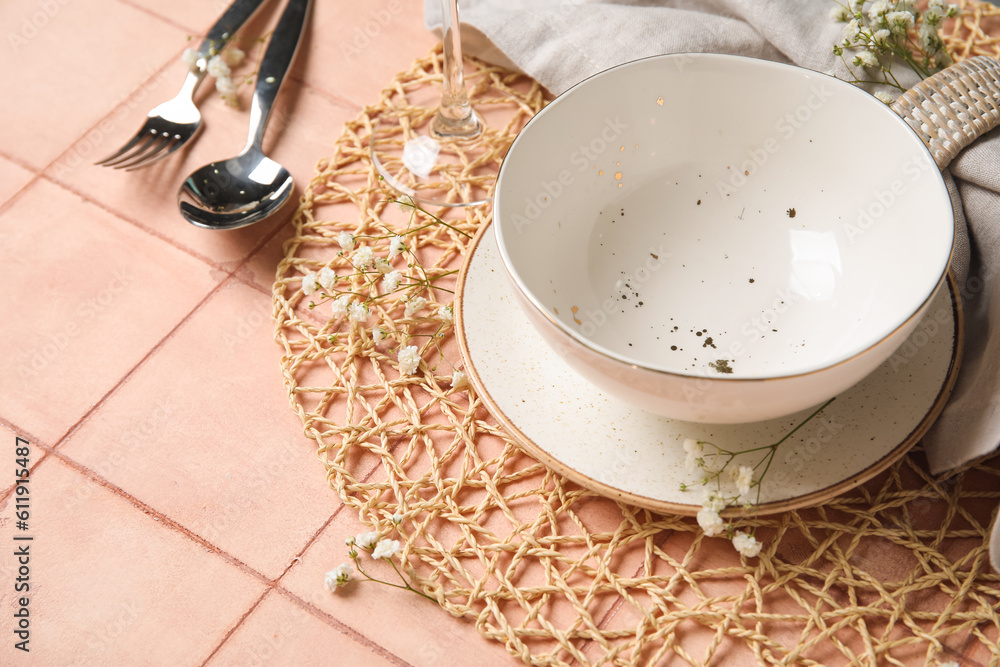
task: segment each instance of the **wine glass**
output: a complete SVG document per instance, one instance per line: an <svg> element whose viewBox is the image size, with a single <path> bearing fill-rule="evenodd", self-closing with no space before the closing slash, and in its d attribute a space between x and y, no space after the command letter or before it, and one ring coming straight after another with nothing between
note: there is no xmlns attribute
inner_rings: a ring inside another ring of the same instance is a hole
<svg viewBox="0 0 1000 667"><path fill-rule="evenodd" d="M441 0L443 29L443 61L440 101L427 96L432 90L425 86L415 86L390 100L371 132L370 150L373 163L382 179L394 191L420 204L444 207L474 206L489 202L505 148L490 140L497 134L473 108L466 88L459 22L458 0Z"/></svg>

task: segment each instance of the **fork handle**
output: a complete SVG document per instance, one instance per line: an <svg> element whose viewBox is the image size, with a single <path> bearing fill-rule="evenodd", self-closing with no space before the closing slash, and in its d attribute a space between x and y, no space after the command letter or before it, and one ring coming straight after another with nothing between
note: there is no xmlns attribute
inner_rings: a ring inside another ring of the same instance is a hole
<svg viewBox="0 0 1000 667"><path fill-rule="evenodd" d="M290 0L272 35L266 51L260 63L250 114L250 127L247 148L261 146L264 130L282 82L295 56L309 11L311 0Z"/></svg>
<svg viewBox="0 0 1000 667"><path fill-rule="evenodd" d="M208 59L221 51L232 37L256 12L266 0L235 0L212 27L198 49L200 68L203 77ZM204 59L204 64L200 61Z"/></svg>

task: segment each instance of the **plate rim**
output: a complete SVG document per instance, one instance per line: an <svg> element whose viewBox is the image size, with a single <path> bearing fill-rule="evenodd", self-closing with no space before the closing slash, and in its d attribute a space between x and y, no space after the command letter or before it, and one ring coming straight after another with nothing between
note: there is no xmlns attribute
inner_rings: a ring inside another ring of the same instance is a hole
<svg viewBox="0 0 1000 667"><path fill-rule="evenodd" d="M701 509L700 505L675 503L624 490L592 478L558 459L525 434L499 406L480 376L470 353L466 336L464 309L465 284L469 270L485 235L493 232L493 222L491 218L483 224L468 247L459 272L455 293L455 331L468 380L487 409L521 449L553 471L583 487L608 498L659 513L693 516ZM950 292L955 329L953 335L952 353L945 379L934 400L923 417L903 440L879 459L861 471L843 480L800 496L743 507L730 507L721 512L723 516L763 515L774 514L811 507L858 487L885 470L905 455L927 432L943 411L953 391L964 354L964 318L961 299L953 272L947 270L947 284Z"/></svg>

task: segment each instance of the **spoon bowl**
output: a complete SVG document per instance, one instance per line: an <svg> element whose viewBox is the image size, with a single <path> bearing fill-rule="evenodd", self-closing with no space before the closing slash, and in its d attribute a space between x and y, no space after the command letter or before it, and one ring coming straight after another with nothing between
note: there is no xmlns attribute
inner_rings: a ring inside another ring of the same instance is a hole
<svg viewBox="0 0 1000 667"><path fill-rule="evenodd" d="M178 194L178 207L183 217L198 227L217 230L235 229L261 221L275 214L289 199L294 187L293 178L283 166L264 155L261 148L265 127L282 81L294 58L309 10L310 0L290 0L277 25L260 65L251 108L249 135L246 146L237 156L228 159L212 162L196 170L185 179Z"/></svg>
<svg viewBox="0 0 1000 667"><path fill-rule="evenodd" d="M276 213L289 199L294 187L294 181L290 173L280 164L251 148L250 150L227 160L212 162L200 168L187 177L181 187L178 197L178 205L183 216L194 225L210 229L234 229L258 222Z"/></svg>

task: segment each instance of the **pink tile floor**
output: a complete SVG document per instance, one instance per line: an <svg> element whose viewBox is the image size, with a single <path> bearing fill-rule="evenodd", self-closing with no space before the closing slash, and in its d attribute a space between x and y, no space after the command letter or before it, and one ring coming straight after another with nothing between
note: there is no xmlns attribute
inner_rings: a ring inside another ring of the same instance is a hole
<svg viewBox="0 0 1000 667"><path fill-rule="evenodd" d="M207 161L236 153L244 142L250 87L242 89L243 109L227 108L205 85L199 93L206 128L194 145L149 169L123 173L91 165L129 139L153 105L174 95L184 77L180 53L208 29L225 3L135 0L9 0L0 7L7 42L0 49L0 264L0 350L0 442L7 457L0 491L0 645L0 665L374 665L513 664L502 646L482 639L471 624L457 621L418 597L369 588L360 594L335 598L323 587L323 573L344 559L343 538L364 528L327 485L324 471L285 398L270 317L270 282L293 206L272 222L235 232L215 233L191 227L176 214L175 191L186 174ZM421 3L411 0L327 0L315 3L311 26L264 145L303 184L340 134L342 124L438 40L423 28ZM19 564L10 545L30 544L30 653L16 650L12 624ZM15 435L30 440L30 515L27 532L16 529L14 484ZM275 22L280 4L271 2L243 34L262 35Z"/></svg>

